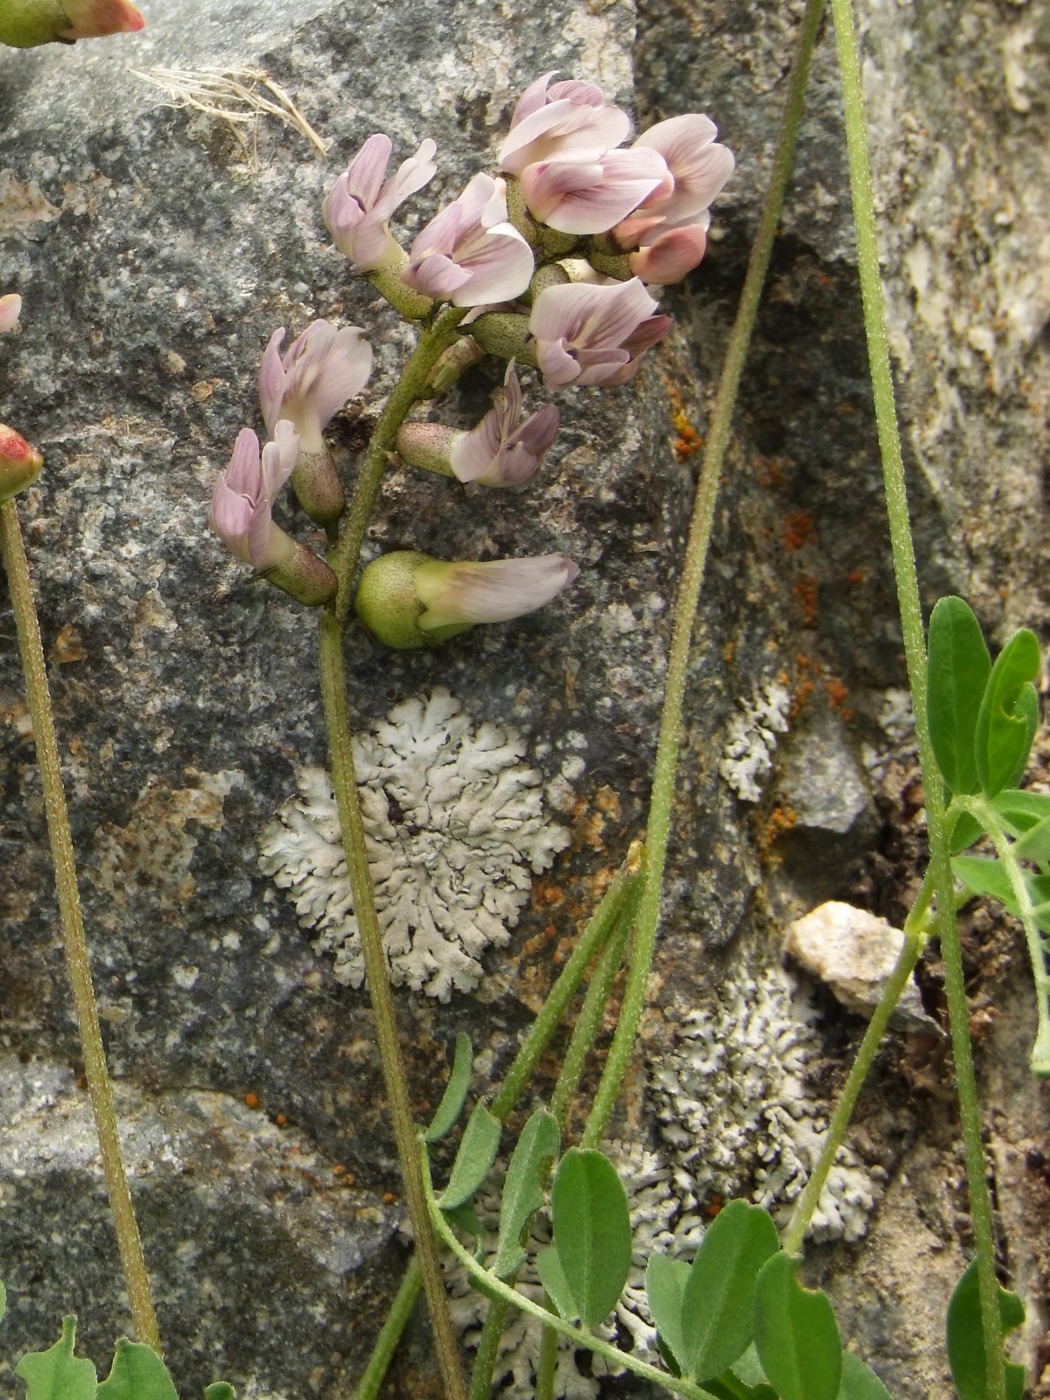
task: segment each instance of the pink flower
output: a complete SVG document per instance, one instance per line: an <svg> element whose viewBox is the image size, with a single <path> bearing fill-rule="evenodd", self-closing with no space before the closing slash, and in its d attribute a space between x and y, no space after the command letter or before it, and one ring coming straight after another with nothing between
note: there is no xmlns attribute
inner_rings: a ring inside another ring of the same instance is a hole
<svg viewBox="0 0 1050 1400"><path fill-rule="evenodd" d="M698 224L705 231L710 222L709 207L732 173L736 161L729 149L714 141L718 129L706 115L689 113L657 123L635 139L633 149L652 149L662 156L672 177L671 185L656 191L641 204L640 212L662 216L664 228Z"/></svg>
<svg viewBox="0 0 1050 1400"><path fill-rule="evenodd" d="M362 573L355 599L356 614L374 635L389 646L405 649L422 647L446 640L478 623L504 622L542 607L578 576L578 566L563 554L488 562L444 562L414 551L395 551L372 561Z"/></svg>
<svg viewBox="0 0 1050 1400"><path fill-rule="evenodd" d="M404 162L392 178L384 180L392 149L390 138L383 134L375 134L368 139L325 199L323 206L323 217L339 250L364 271L401 264L404 255L388 230L388 220L396 208L431 179L437 168L433 160L437 145L429 138L423 141L415 155Z"/></svg>
<svg viewBox="0 0 1050 1400"><path fill-rule="evenodd" d="M462 482L473 482L492 487L510 487L523 485L535 476L551 447L559 427L559 411L554 405L545 404L521 424L522 398L519 383L511 362L507 369L503 388L494 394L494 406L474 429L457 437L451 447L450 460L454 474Z"/></svg>
<svg viewBox="0 0 1050 1400"><path fill-rule="evenodd" d="M286 331L282 328L273 333L264 353L259 378L259 387L263 416L268 430L272 435L279 420L288 420L299 435L301 451L312 454L322 451L324 446L322 434L332 417L346 402L360 393L370 374L372 362L371 347L358 327L336 327L320 318L299 335L282 356L279 349Z"/></svg>
<svg viewBox="0 0 1050 1400"><path fill-rule="evenodd" d="M501 169L519 176L528 165L570 153L588 152L592 158L599 156L623 142L630 129L629 119L621 109L606 103L600 88L581 81L562 81L550 85L553 70L535 81L521 97L514 112L509 133L500 147L499 158Z"/></svg>
<svg viewBox="0 0 1050 1400"><path fill-rule="evenodd" d="M429 559L415 567L413 578L416 594L425 608L417 620L419 629L440 639L474 624L500 622L513 619L546 605L578 576L578 566L563 554L485 562L446 562Z"/></svg>
<svg viewBox="0 0 1050 1400"><path fill-rule="evenodd" d="M637 371L641 353L666 335L671 325L671 317L655 314L657 303L636 277L628 281L598 285L580 283L548 287L536 299L528 325L536 341L536 360L549 388L563 387L569 384L615 386L628 382Z"/></svg>
<svg viewBox="0 0 1050 1400"><path fill-rule="evenodd" d="M530 164L521 173L521 188L529 211L537 221L562 232L577 234L594 234L609 231L649 197L664 189L670 190L673 182L663 158L656 149L637 148L628 150L611 150L603 153L570 151L547 160Z"/></svg>
<svg viewBox="0 0 1050 1400"><path fill-rule="evenodd" d="M17 324L22 304L22 299L18 294L11 293L0 297L0 333L9 332Z"/></svg>
<svg viewBox="0 0 1050 1400"><path fill-rule="evenodd" d="M135 5L128 0L61 0L61 6L68 22L67 27L58 30L55 37L62 40L73 41L77 39L110 35L123 32L139 32L145 27L145 20Z"/></svg>
<svg viewBox="0 0 1050 1400"><path fill-rule="evenodd" d="M651 243L643 243L641 248L629 255L628 261L631 272L646 284L663 286L678 282L702 260L706 247L706 232L698 223L671 229L658 233Z"/></svg>
<svg viewBox="0 0 1050 1400"><path fill-rule="evenodd" d="M260 456L259 441L253 430L245 428L239 433L229 465L216 481L209 517L209 525L237 557L261 573L288 563L298 547L271 519L272 502L292 472L298 451L298 436L289 422L283 420L277 424L274 441L267 443Z"/></svg>
<svg viewBox="0 0 1050 1400"><path fill-rule="evenodd" d="M414 240L403 280L417 291L438 300L448 300L458 307L470 307L512 300L526 290L535 268L532 250L519 231L508 222L504 181L478 172L455 201L437 214Z"/></svg>

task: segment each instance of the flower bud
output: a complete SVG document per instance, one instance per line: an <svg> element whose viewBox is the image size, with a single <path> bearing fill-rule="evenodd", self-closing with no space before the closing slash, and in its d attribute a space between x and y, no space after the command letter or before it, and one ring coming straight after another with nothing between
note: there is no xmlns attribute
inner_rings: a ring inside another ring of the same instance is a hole
<svg viewBox="0 0 1050 1400"><path fill-rule="evenodd" d="M16 432L4 424L0 424L0 501L6 501L31 484L39 474L43 464L43 459L39 452Z"/></svg>
<svg viewBox="0 0 1050 1400"><path fill-rule="evenodd" d="M543 606L578 576L578 566L565 556L556 555L485 562L444 562L413 551L395 551L370 563L362 575L354 605L360 619L382 642L401 649L416 648L444 641L478 623L508 621Z"/></svg>
<svg viewBox="0 0 1050 1400"><path fill-rule="evenodd" d="M138 32L146 22L131 0L5 0L0 9L0 42L15 47L34 47L53 41L71 43L80 38L99 37L124 32Z"/></svg>

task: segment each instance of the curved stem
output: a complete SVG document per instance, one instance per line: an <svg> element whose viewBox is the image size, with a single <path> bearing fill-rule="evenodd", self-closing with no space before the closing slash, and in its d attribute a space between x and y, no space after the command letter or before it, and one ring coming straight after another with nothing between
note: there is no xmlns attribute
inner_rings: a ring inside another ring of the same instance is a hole
<svg viewBox="0 0 1050 1400"><path fill-rule="evenodd" d="M407 1267L397 1294L374 1346L367 1366L355 1392L354 1400L378 1400L386 1374L403 1332L410 1318L422 1288L422 1276L418 1255L414 1253Z"/></svg>
<svg viewBox="0 0 1050 1400"><path fill-rule="evenodd" d="M912 695L931 854L930 866L935 894L972 1219L977 1253L981 1313L990 1400L1005 1399L1005 1377L999 1318L991 1205L987 1186L977 1091L969 1035L969 1017L956 919L942 780L930 743L927 708L925 640L898 429L880 275L873 194L856 39L849 0L832 0L845 112L847 142L863 308L899 606L909 682Z"/></svg>
<svg viewBox="0 0 1050 1400"><path fill-rule="evenodd" d="M160 1336L138 1229L130 1194L92 984L88 951L80 905L74 852L63 788L40 632L15 501L0 502L0 549L9 583L40 774L53 861L64 945L75 1014L113 1220L135 1328L139 1340L159 1352Z"/></svg>
<svg viewBox="0 0 1050 1400"><path fill-rule="evenodd" d="M343 658L343 629L334 611L325 609L320 618L320 674L322 698L332 766L332 781L337 801L346 858L382 1068L410 1218L433 1330L437 1355L449 1400L465 1400L466 1394L456 1340L448 1310L435 1241L429 1222L416 1148L416 1137L396 1023L396 1016L371 881L353 757Z"/></svg>
<svg viewBox="0 0 1050 1400"><path fill-rule="evenodd" d="M651 866L636 925L623 1007L587 1129L592 1142L601 1139L627 1071L646 1000L657 930L673 798L691 639L708 551L720 475L729 440L734 408L768 266L793 156L811 58L823 0L808 0L800 31L774 161L772 181L765 200L721 376L699 478L673 626L646 841Z"/></svg>

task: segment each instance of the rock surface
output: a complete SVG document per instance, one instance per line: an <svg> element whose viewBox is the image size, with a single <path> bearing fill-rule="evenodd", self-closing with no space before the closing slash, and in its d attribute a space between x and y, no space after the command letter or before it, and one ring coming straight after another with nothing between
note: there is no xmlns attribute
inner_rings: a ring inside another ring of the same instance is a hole
<svg viewBox="0 0 1050 1400"><path fill-rule="evenodd" d="M670 616L697 455L768 172L800 2L498 6L311 0L144 0L143 36L0 56L0 288L24 295L23 332L0 343L2 415L46 452L45 474L19 505L41 609L98 991L170 1363L183 1396L221 1375L247 1396L349 1392L402 1267L397 1174L365 993L342 985L258 860L260 836L307 767L325 763L312 619L277 592L253 585L205 528L211 484L242 424L258 425L255 374L271 330L326 315L366 327L377 354L365 421L395 382L407 335L328 244L318 208L325 190L368 133L387 130L400 156L435 137L440 176L404 213L414 227L491 157L521 87L549 67L592 79L648 122L692 107L712 114L738 161L701 268L666 299L680 323L630 389L562 396L563 426L551 467L527 493L459 498L447 483L404 474L390 480L369 544L468 557L565 550L582 565L580 581L548 610L432 653L390 654L353 629L347 640L355 726L378 726L398 704L446 688L472 719L522 733L552 821L570 829L573 847L540 877L507 949L487 952L482 986L445 1006L403 990L398 997L413 1098L424 1118L441 1096L453 1032L469 1029L484 1072L505 1063L601 887L644 822ZM762 1034L805 1045L806 1125L825 1113L857 1026L833 1011L791 1022L792 993L776 963L781 925L814 902L847 894L886 804L870 755L894 746L878 719L903 679L857 289L831 30L820 39L794 183L736 421L696 641L654 1007L620 1128L658 1150L653 1080L670 1045L711 1060L696 1033L743 999L734 1063L764 1077ZM1034 5L972 4L959 24L943 6L864 0L861 11L891 320L924 591L966 590L993 634L1045 616L1050 283L1050 120L1043 100L1050 36ZM128 1326L89 1133L57 931L46 835L5 585L0 582L0 1054L5 1358L53 1341L62 1311L78 1311L83 1349L104 1370L114 1337ZM898 1398L949 1396L940 1336L944 1303L969 1247L946 1066L912 1040L891 1043L877 1094L860 1112L850 1170L884 1184L848 1216L869 1242L814 1246L807 1266L834 1291L844 1332ZM1006 1270L1043 1320L1050 1265L1037 1243L1049 1206L1039 1144L1048 1090L1017 1078L1027 1017L1024 972L1011 972L982 1044L984 1072L1002 1110L991 1118L990 1161L1008 1193ZM245 124L172 105L129 67L264 69L328 147L263 112ZM436 1394L422 1324L394 1370L394 1394ZM481 416L496 373L468 378L451 406L463 425ZM347 414L338 434L345 461L360 442L361 424ZM898 920L911 871L900 870L886 915ZM744 1159L738 1189L760 1193L759 1163ZM1034 1377L1046 1362L1033 1329L1026 1342ZM782 724L752 723L774 694Z"/></svg>

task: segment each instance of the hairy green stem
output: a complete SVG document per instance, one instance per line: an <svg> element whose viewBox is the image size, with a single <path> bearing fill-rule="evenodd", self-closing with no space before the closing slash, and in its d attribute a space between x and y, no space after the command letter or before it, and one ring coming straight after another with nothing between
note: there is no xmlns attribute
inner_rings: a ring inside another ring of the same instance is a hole
<svg viewBox="0 0 1050 1400"><path fill-rule="evenodd" d="M378 1400L385 1377L403 1332L409 1321L422 1288L422 1275L418 1255L414 1253L407 1267L397 1294L371 1353L368 1364L354 1394L354 1400Z"/></svg>
<svg viewBox="0 0 1050 1400"><path fill-rule="evenodd" d="M865 326L899 606L927 816L938 931L942 953L973 1227L977 1253L981 1313L990 1400L1005 1400L1005 1378L999 1319L991 1205L986 1180L978 1099L969 1035L969 1016L956 918L942 780L930 743L927 706L925 640L898 427L882 296L873 194L858 55L850 0L832 0L845 112L847 144Z"/></svg>
<svg viewBox="0 0 1050 1400"><path fill-rule="evenodd" d="M891 1017L927 941L925 932L909 931L906 923L905 940L896 963L884 987L854 1059L845 1085L840 1095L823 1141L820 1154L781 1238L782 1249L789 1254L799 1253L828 1176L844 1137L856 1103L885 1033Z"/></svg>
<svg viewBox="0 0 1050 1400"><path fill-rule="evenodd" d="M140 1341L160 1352L160 1336L139 1233L130 1194L92 984L88 950L80 906L75 859L63 788L43 651L28 566L14 499L0 503L0 550L8 580L32 724L54 867L61 925L76 1020L108 1194L135 1330Z"/></svg>
<svg viewBox="0 0 1050 1400"><path fill-rule="evenodd" d="M1047 973L1043 942L1030 892L1021 867L1013 851L1011 842L993 806L985 798L960 796L953 799L948 819L950 825L956 811L967 811L979 822L994 844L997 855L1009 879L1018 914L1024 930L1037 991L1037 1032L1031 1055L1031 1065L1034 1075L1044 1078L1050 1075L1050 1016L1047 1009L1047 993L1050 988L1050 977Z"/></svg>
<svg viewBox="0 0 1050 1400"><path fill-rule="evenodd" d="M490 1297L502 1299L573 1342L577 1347L596 1353L610 1362L689 1400L717 1400L711 1393L695 1383L676 1377L618 1349L593 1332L565 1321L506 1284L477 1262L471 1253L461 1245L436 1200L425 1155L425 1145L421 1143L423 1173L428 1202L435 1231L446 1246L467 1270L468 1274L482 1292Z"/></svg>
<svg viewBox="0 0 1050 1400"><path fill-rule="evenodd" d="M458 324L467 313L463 308L447 307L421 335L415 349L392 392L374 430L360 466L358 478L339 541L329 552L328 562L339 580L334 612L343 625L349 617L353 599L352 585L367 530L376 505L383 476L394 448L397 433L415 402L426 396L428 377L439 358L458 338Z"/></svg>
<svg viewBox="0 0 1050 1400"><path fill-rule="evenodd" d="M571 1101L576 1092L587 1054L593 1047L606 1010L614 981L622 963L643 890L639 888L625 907L591 977L578 1020L573 1030L551 1101L551 1112L558 1121L563 1134ZM589 1112L580 1143L581 1148L597 1147L601 1139L601 1133L594 1130L592 1117Z"/></svg>
<svg viewBox="0 0 1050 1400"><path fill-rule="evenodd" d="M466 1393L456 1340L448 1309L435 1241L429 1223L404 1066L398 1036L395 1010L371 881L353 757L343 658L343 628L333 609L321 613L319 636L319 663L322 698L332 766L332 782L337 801L347 865L375 1025L377 1041L408 1208L434 1335L435 1349L449 1400L465 1400Z"/></svg>
<svg viewBox="0 0 1050 1400"><path fill-rule="evenodd" d="M603 1134L628 1069L645 1004L656 939L686 689L691 638L708 551L720 475L729 440L735 404L770 258L794 151L809 70L823 0L808 0L798 39L771 177L720 379L699 478L674 617L646 840L651 866L636 925L622 1010L588 1125L595 1141Z"/></svg>

